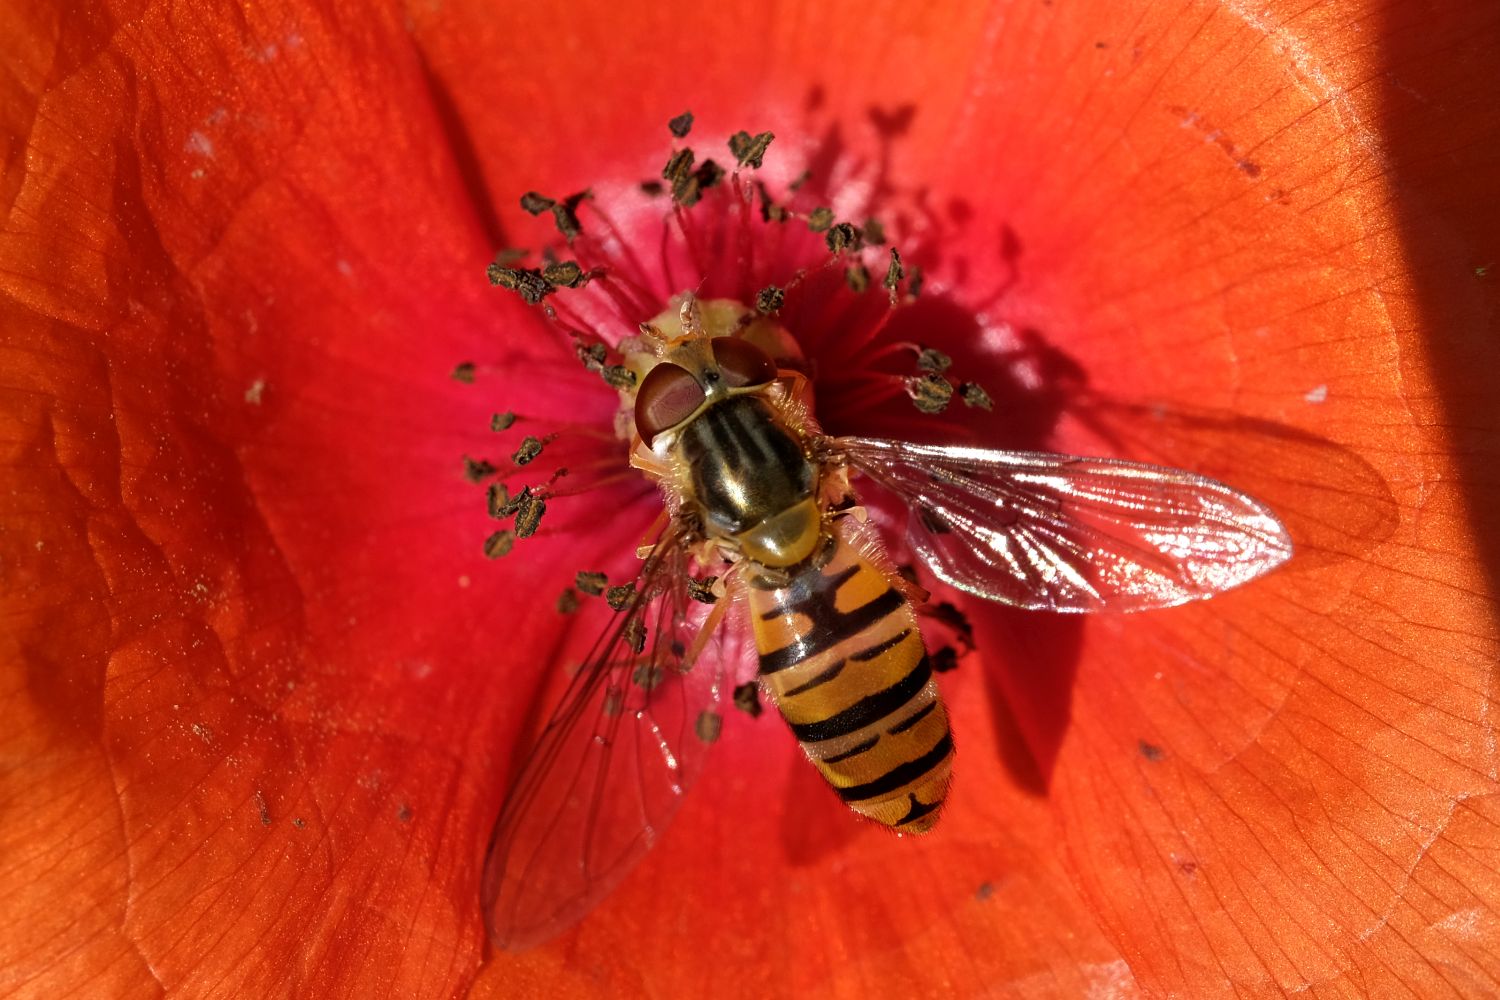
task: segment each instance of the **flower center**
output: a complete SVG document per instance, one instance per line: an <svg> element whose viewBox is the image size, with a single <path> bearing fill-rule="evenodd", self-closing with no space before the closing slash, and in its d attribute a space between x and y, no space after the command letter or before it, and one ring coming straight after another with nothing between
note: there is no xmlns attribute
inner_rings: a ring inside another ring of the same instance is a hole
<svg viewBox="0 0 1500 1000"><path fill-rule="evenodd" d="M658 178L628 186L613 183L559 197L528 191L520 207L554 229L553 242L533 261L522 251L502 251L488 270L490 281L533 306L583 368L617 393L614 423L607 428L520 415L502 433L524 433L510 460L478 466L476 478L496 477L489 490L489 512L514 524L491 533L484 551L497 557L539 529L550 499L612 483L631 470L621 459L635 430L637 390L660 360L664 345L684 337L683 302L695 299L703 334L711 339L733 336L763 351L779 368L806 376L810 419L834 432L959 440L975 436L974 417L988 418L995 402L984 384L955 374L976 371L980 328L974 317L944 301L920 299L925 276L892 242L911 226L909 212L894 226L880 221L877 205L831 190L806 174L763 169L775 138L769 133L738 132L725 144L732 161L727 167L685 144L693 123L689 114L669 123L675 142ZM664 395L658 402L663 408L693 404ZM701 387L682 384L687 397ZM930 232L913 244L932 243Z"/></svg>

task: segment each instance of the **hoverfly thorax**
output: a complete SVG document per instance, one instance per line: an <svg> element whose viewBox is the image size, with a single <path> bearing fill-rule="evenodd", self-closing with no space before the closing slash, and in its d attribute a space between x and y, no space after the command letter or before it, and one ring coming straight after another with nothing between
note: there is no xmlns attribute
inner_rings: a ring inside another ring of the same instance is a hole
<svg viewBox="0 0 1500 1000"><path fill-rule="evenodd" d="M644 327L657 350L656 364L649 366L629 402L636 432L654 460L642 466L668 483L678 502L690 510L706 535L766 571L784 570L810 557L826 533L818 503L819 475L804 442L817 428L810 423L806 381L792 374L784 379L774 360L756 341L784 347L776 323L757 319L740 305L719 300L701 305L687 294L677 310L670 309ZM799 390L803 396L789 420L784 402Z"/></svg>

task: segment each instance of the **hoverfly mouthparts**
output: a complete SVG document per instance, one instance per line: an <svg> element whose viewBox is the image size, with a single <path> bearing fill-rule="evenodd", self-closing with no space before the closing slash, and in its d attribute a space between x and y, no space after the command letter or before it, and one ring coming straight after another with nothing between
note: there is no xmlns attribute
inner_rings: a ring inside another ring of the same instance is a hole
<svg viewBox="0 0 1500 1000"><path fill-rule="evenodd" d="M902 834L932 830L948 797L955 745L934 675L954 658L928 654L913 603L920 591L898 577L863 518L850 475L861 474L907 505L906 541L932 575L979 598L1051 612L1139 611L1208 598L1267 573L1292 555L1288 533L1267 506L1222 483L1184 471L1122 460L824 435L814 415L813 389L793 330L778 319L791 289L816 265L789 262L781 287L748 278L754 232L776 231L778 251L808 245L845 270L851 292L887 296L892 311L913 296L921 275L892 248L885 280L876 288L858 254L886 237L872 220L861 230L822 207L793 210L744 173L759 166L772 136L738 133L729 144L740 168L731 172L676 148L654 190L672 195L660 275L639 275L607 288L614 302L638 303L647 287L713 286L715 259L747 270L737 299L675 295L648 321L626 316L619 332L590 343L548 298L559 289L609 283L639 260L622 261L569 211L559 226L579 260L536 269L492 266L491 279L535 303L575 339L578 356L620 393L619 455L660 487L665 509L634 581L607 588L612 613L520 770L493 828L482 896L489 930L500 947L526 947L564 930L611 890L660 835L720 733L725 702L758 707L756 688L769 697L814 767L852 811ZM986 409L990 398L976 383L949 384L947 354L927 348L905 390L923 412L940 412L952 398ZM696 232L690 220L710 202L723 214ZM583 594L606 592L600 574L581 574ZM673 282L673 268L692 264L700 281ZM673 136L685 138L693 119L673 119ZM546 488L520 493L539 505Z"/></svg>

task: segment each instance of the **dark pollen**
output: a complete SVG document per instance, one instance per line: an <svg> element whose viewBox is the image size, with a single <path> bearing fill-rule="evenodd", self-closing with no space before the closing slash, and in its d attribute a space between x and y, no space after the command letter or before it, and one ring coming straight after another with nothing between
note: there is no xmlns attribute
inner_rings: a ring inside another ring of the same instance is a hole
<svg viewBox="0 0 1500 1000"><path fill-rule="evenodd" d="M683 113L671 119L668 123L668 128L673 136L680 139L688 135L694 123L694 117L690 110Z"/></svg>
<svg viewBox="0 0 1500 1000"><path fill-rule="evenodd" d="M919 349L916 366L919 371L941 373L947 371L952 365L951 357L934 348L923 347Z"/></svg>
<svg viewBox="0 0 1500 1000"><path fill-rule="evenodd" d="M545 280L559 287L576 288L585 283L587 278L582 268L575 261L564 261L546 266L541 273Z"/></svg>
<svg viewBox="0 0 1500 1000"><path fill-rule="evenodd" d="M959 387L959 394L964 403L968 406L988 411L992 411L992 400L982 387L978 384L973 382L963 382Z"/></svg>
<svg viewBox="0 0 1500 1000"><path fill-rule="evenodd" d="M575 586L584 593L593 596L599 596L603 593L607 584L607 575L602 572L579 571L575 577Z"/></svg>
<svg viewBox="0 0 1500 1000"><path fill-rule="evenodd" d="M861 244L861 235L859 230L850 223L844 222L833 226L828 231L825 237L826 244L830 252L836 254L840 253L847 249L858 249Z"/></svg>
<svg viewBox="0 0 1500 1000"><path fill-rule="evenodd" d="M870 275L868 269L861 263L856 262L847 267L845 274L846 283L853 292L860 294L867 290L870 284Z"/></svg>
<svg viewBox="0 0 1500 1000"><path fill-rule="evenodd" d="M591 344L579 344L576 349L576 353L586 370L593 372L598 372L602 370L603 364L607 356L607 349L601 342Z"/></svg>
<svg viewBox="0 0 1500 1000"><path fill-rule="evenodd" d="M525 538L532 536L536 531L546 508L545 502L539 497L530 494L528 490L523 490L522 496L517 497L517 511L515 523L516 537Z"/></svg>
<svg viewBox="0 0 1500 1000"><path fill-rule="evenodd" d="M893 292L898 287L900 280L905 276L905 270L899 252L893 248L890 252L891 260L882 284L885 288Z"/></svg>
<svg viewBox="0 0 1500 1000"><path fill-rule="evenodd" d="M492 262L487 268L487 276L491 284L518 293L526 303L533 305L538 304L555 290L554 285L544 277L540 270L532 268L508 268Z"/></svg>
<svg viewBox="0 0 1500 1000"><path fill-rule="evenodd" d="M483 547L483 554L490 559L495 559L505 556L512 550L516 536L511 530L503 529L491 534L485 541Z"/></svg>
<svg viewBox="0 0 1500 1000"><path fill-rule="evenodd" d="M759 717L763 710L759 697L759 686L754 680L736 686L733 691L733 702L736 708L755 718Z"/></svg>
<svg viewBox="0 0 1500 1000"><path fill-rule="evenodd" d="M489 515L493 518L500 519L508 516L514 512L513 508L508 510L510 500L506 486L498 481L491 484L487 491L487 507Z"/></svg>
<svg viewBox="0 0 1500 1000"><path fill-rule="evenodd" d="M633 582L607 588L605 595L606 601L613 610L620 611L630 603L635 594L635 587Z"/></svg>
<svg viewBox="0 0 1500 1000"><path fill-rule="evenodd" d="M601 368L600 373L604 381L612 387L621 390L633 387L637 381L636 373L623 365L612 365Z"/></svg>
<svg viewBox="0 0 1500 1000"><path fill-rule="evenodd" d="M757 180L755 184L761 205L761 215L764 222L784 222L789 216L788 210L775 202L764 183Z"/></svg>
<svg viewBox="0 0 1500 1000"><path fill-rule="evenodd" d="M535 436L527 436L512 457L513 462L518 466L524 466L528 464L540 455L543 449L543 442Z"/></svg>
<svg viewBox="0 0 1500 1000"><path fill-rule="evenodd" d="M755 305L758 312L765 314L775 313L783 306L785 299L785 291L773 285L765 288L757 293Z"/></svg>
<svg viewBox="0 0 1500 1000"><path fill-rule="evenodd" d="M923 413L935 415L943 412L951 400L954 391L952 385L942 376L934 372L930 372L922 376L907 378L906 383L907 391L917 409Z"/></svg>
<svg viewBox="0 0 1500 1000"><path fill-rule="evenodd" d="M534 191L529 191L520 198L520 207L533 216L537 216L553 207L557 203L552 199L544 196Z"/></svg>
<svg viewBox="0 0 1500 1000"><path fill-rule="evenodd" d="M775 135L770 132L764 132L751 136L747 131L739 131L728 140L729 149L735 156L739 166L757 169L762 166L763 158Z"/></svg>
<svg viewBox="0 0 1500 1000"><path fill-rule="evenodd" d="M498 471L496 466L487 460L481 459L477 460L465 455L463 461L465 478L472 483L477 484Z"/></svg>
<svg viewBox="0 0 1500 1000"><path fill-rule="evenodd" d="M495 432L502 432L510 428L516 422L516 416L513 412L508 411L500 413L496 413L492 415L490 429Z"/></svg>

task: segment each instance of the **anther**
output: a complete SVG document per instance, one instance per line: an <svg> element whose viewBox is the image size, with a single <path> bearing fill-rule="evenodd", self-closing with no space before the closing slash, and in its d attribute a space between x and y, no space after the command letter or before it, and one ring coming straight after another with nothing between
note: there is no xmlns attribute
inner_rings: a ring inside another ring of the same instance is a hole
<svg viewBox="0 0 1500 1000"><path fill-rule="evenodd" d="M531 537L535 533L546 510L546 503L539 497L523 489L523 494L517 498L518 504L515 522L516 538L524 538Z"/></svg>
<svg viewBox="0 0 1500 1000"><path fill-rule="evenodd" d="M847 249L858 249L861 244L861 235L859 230L850 223L844 222L832 226L825 235L825 242L830 252L834 254L840 253Z"/></svg>
<svg viewBox="0 0 1500 1000"><path fill-rule="evenodd" d="M773 285L765 288L757 293L755 305L758 312L762 314L772 314L781 309L785 300L785 291Z"/></svg>
<svg viewBox="0 0 1500 1000"><path fill-rule="evenodd" d="M988 411L992 411L992 400L986 392L979 384L972 382L963 382L959 387L959 394L964 403L968 406Z"/></svg>
<svg viewBox="0 0 1500 1000"><path fill-rule="evenodd" d="M952 365L951 357L934 348L918 346L918 354L916 362L916 366L919 371L926 372L941 373L947 371Z"/></svg>
<svg viewBox="0 0 1500 1000"><path fill-rule="evenodd" d="M899 252L893 247L890 252L891 259L882 285L894 295L895 291L905 274L905 270Z"/></svg>
<svg viewBox="0 0 1500 1000"><path fill-rule="evenodd" d="M603 593L607 584L607 575L602 572L579 571L575 577L575 586L584 593L593 596L599 596Z"/></svg>
<svg viewBox="0 0 1500 1000"><path fill-rule="evenodd" d="M762 132L753 136L743 130L734 134L728 141L728 147L735 157L739 166L757 169L761 167L764 156L775 135L770 132Z"/></svg>
<svg viewBox="0 0 1500 1000"><path fill-rule="evenodd" d="M751 681L736 686L733 691L733 702L736 708L754 718L759 717L763 710L759 699L759 686L756 682Z"/></svg>
<svg viewBox="0 0 1500 1000"><path fill-rule="evenodd" d="M465 477L469 482L477 484L498 471L497 467L487 460L481 459L476 460L466 455L463 457L464 473Z"/></svg>
<svg viewBox="0 0 1500 1000"><path fill-rule="evenodd" d="M513 455L512 460L516 466L524 466L528 464L540 455L543 449L543 441L535 436L527 436Z"/></svg>
<svg viewBox="0 0 1500 1000"><path fill-rule="evenodd" d="M934 372L929 372L924 375L905 378L906 390L918 410L928 414L938 414L945 410L953 394L953 386L942 376Z"/></svg>
<svg viewBox="0 0 1500 1000"><path fill-rule="evenodd" d="M512 550L516 536L511 530L504 529L493 532L485 541L483 548L484 555L490 559L496 559L505 556Z"/></svg>
<svg viewBox="0 0 1500 1000"><path fill-rule="evenodd" d="M507 510L510 500L506 486L498 481L491 484L487 491L487 508L490 518L501 519L514 513L514 508Z"/></svg>
<svg viewBox="0 0 1500 1000"><path fill-rule="evenodd" d="M633 582L607 588L605 595L606 601L613 610L620 611L630 603L635 594L635 587Z"/></svg>
<svg viewBox="0 0 1500 1000"><path fill-rule="evenodd" d="M532 268L510 268L493 263L487 266L487 276L491 284L518 293L526 303L534 305L538 304L555 290L555 286L545 278L540 270Z"/></svg>
<svg viewBox="0 0 1500 1000"><path fill-rule="evenodd" d="M845 271L845 279L848 286L854 293L861 294L868 289L870 282L870 275L868 270L862 263L856 262L847 267Z"/></svg>

